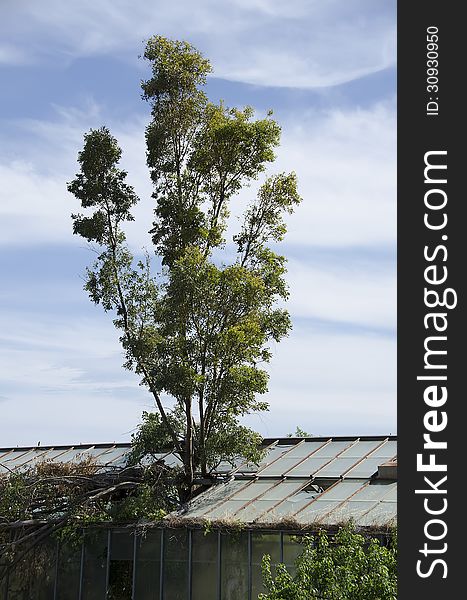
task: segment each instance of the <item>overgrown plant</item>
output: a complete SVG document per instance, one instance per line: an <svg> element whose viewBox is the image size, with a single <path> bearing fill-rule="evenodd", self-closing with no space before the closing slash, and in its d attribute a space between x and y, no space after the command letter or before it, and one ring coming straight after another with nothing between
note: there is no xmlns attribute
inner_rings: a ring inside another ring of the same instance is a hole
<svg viewBox="0 0 467 600"><path fill-rule="evenodd" d="M257 600L397 600L397 544L395 531L388 547L383 546L377 538L368 538L356 532L352 523L340 528L336 535L332 537L324 530L306 538L303 551L296 561L295 574L291 574L284 564L277 565L275 575L272 574L270 556L266 555L262 562L263 582L268 593L260 594Z"/></svg>
<svg viewBox="0 0 467 600"><path fill-rule="evenodd" d="M0 475L0 581L5 577L7 568L13 568L20 564L27 564L29 569L40 569L43 547L50 543L50 538L57 538L69 544L81 539L81 533L84 528L97 523L133 523L143 521L157 521L178 506L178 497L172 473L162 464L154 464L142 469L121 469L103 471L91 458L73 463L44 462L25 470Z"/></svg>
<svg viewBox="0 0 467 600"><path fill-rule="evenodd" d="M243 223L225 252L229 205L243 187L259 177L274 159L274 150L279 144L280 128L270 115L256 120L250 106L241 110L209 102L203 88L211 68L209 61L187 42L171 41L159 36L149 39L144 54L152 69L151 77L142 83L143 96L151 108L151 120L146 130L147 162L154 187L155 219L150 228L155 254L137 262L125 242L124 223L133 220L131 211L138 199L132 187L126 183L127 173L118 167L122 151L106 126L88 133L78 158L80 171L67 187L80 201L85 213L73 215L73 231L98 247L98 259L88 270L85 287L92 301L115 314L114 324L121 332L121 342L126 354L125 367L137 373L154 399L156 410L143 416L143 422L135 438L134 461L171 447L182 460L181 501L192 497L195 473L205 476L222 460L259 460L260 435L240 424L242 415L267 409L267 404L256 397L266 392L268 379L264 366L271 358L269 342L282 340L292 325L287 311L277 304L287 299L285 258L275 253L269 245L282 241L286 231L283 215L292 212L300 200L296 187L296 175L283 173L266 178L244 215ZM161 272L154 274L154 265L162 264Z"/></svg>

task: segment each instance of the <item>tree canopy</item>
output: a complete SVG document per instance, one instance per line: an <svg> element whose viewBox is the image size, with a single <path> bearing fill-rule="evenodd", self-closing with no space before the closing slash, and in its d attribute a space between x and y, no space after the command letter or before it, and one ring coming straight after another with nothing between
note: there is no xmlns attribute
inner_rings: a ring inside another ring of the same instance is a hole
<svg viewBox="0 0 467 600"><path fill-rule="evenodd" d="M83 212L73 215L73 232L98 247L98 258L88 270L85 286L91 300L114 315L114 324L121 332L121 342L125 352L125 367L137 373L155 400L155 412L143 414L143 423L135 436L134 459L171 446L183 461L181 496L190 497L195 471L206 476L221 461L243 457L252 461L259 459L259 435L239 423L241 416L266 409L268 404L257 397L266 393L269 378L264 366L271 359L270 341L280 341L290 330L291 320L282 303L289 297L285 280L286 260L270 247L283 239L286 232L284 215L293 211L300 201L295 173L280 173L265 178L244 214L243 223L231 240L225 239L231 206L240 190L263 174L280 140L280 128L269 113L263 118L256 118L251 107L240 109L210 102L203 89L212 65L190 44L157 36L148 41L144 55L151 68L151 77L142 83L143 97L149 104L152 114L146 130L147 163L154 188L154 221L149 226L154 248L138 260L126 244L125 223L134 219L131 211L139 199L126 180L128 174L119 167L122 150L106 126L87 133L78 159L80 170L67 188L80 201Z"/></svg>

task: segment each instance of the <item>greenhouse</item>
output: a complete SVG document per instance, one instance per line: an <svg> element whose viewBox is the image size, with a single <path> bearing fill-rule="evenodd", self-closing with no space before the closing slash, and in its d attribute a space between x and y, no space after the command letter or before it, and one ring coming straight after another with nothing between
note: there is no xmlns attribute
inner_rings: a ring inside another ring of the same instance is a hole
<svg viewBox="0 0 467 600"><path fill-rule="evenodd" d="M397 478L396 439L392 437L288 438L264 441L267 452L258 466L248 464L220 465L213 483L200 485L200 493L182 510L168 515L158 524L140 523L117 527L101 526L84 529L76 544L63 544L55 537L47 537L20 566L10 571L0 584L0 600L253 600L262 591L261 562L263 555L270 554L273 565L284 562L291 570L301 550L303 536L324 527L331 531L344 522L352 520L360 530L384 538L395 523ZM74 460L88 453L106 470L124 464L129 445L102 445L0 450L0 467L11 471L47 457L54 460ZM177 460L172 454L161 456L169 462ZM30 564L40 565L40 578Z"/></svg>

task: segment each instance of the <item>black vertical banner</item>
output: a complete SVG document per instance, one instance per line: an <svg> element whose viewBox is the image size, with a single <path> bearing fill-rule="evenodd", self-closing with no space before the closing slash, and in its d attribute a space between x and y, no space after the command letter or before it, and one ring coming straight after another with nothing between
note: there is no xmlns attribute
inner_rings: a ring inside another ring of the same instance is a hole
<svg viewBox="0 0 467 600"><path fill-rule="evenodd" d="M417 598L430 599L467 597L464 586L465 573L463 552L457 547L465 538L467 462L464 458L467 442L463 407L467 405L462 381L467 365L464 337L467 333L466 322L464 248L467 237L467 226L464 218L467 199L461 181L465 176L463 141L466 131L463 95L464 83L465 33L459 3L428 0L422 3L398 2L398 401L399 479L398 519L399 533L399 598L406 600Z"/></svg>

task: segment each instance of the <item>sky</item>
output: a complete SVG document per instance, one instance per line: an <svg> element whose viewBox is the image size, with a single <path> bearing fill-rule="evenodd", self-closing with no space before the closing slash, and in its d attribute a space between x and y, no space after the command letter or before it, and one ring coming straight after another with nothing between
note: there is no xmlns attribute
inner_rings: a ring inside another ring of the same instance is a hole
<svg viewBox="0 0 467 600"><path fill-rule="evenodd" d="M123 148L122 165L141 200L127 232L129 244L136 253L151 245L147 231L152 221L151 185L145 163L144 130L149 118L148 105L141 100L139 82L148 76L148 65L140 58L146 39L155 34L189 41L211 60L213 71L206 86L209 98L233 106L252 105L261 118L271 107L282 128L282 144L267 174L295 170L303 202L288 222L288 235L280 250L288 258L289 308L295 327L287 339L273 346L267 412L243 420L266 437L284 436L298 427L314 435L376 435L396 433L396 9L394 0L292 0L286 3L273 0L177 0L68 0L1 0L0 50L0 447L128 441L143 412L154 406L135 375L122 368L123 358L111 317L90 302L82 288L84 271L94 257L82 239L72 235L71 214L80 208L65 187L77 171L76 158L86 130L106 124ZM254 192L254 185L233 204L234 215Z"/></svg>

